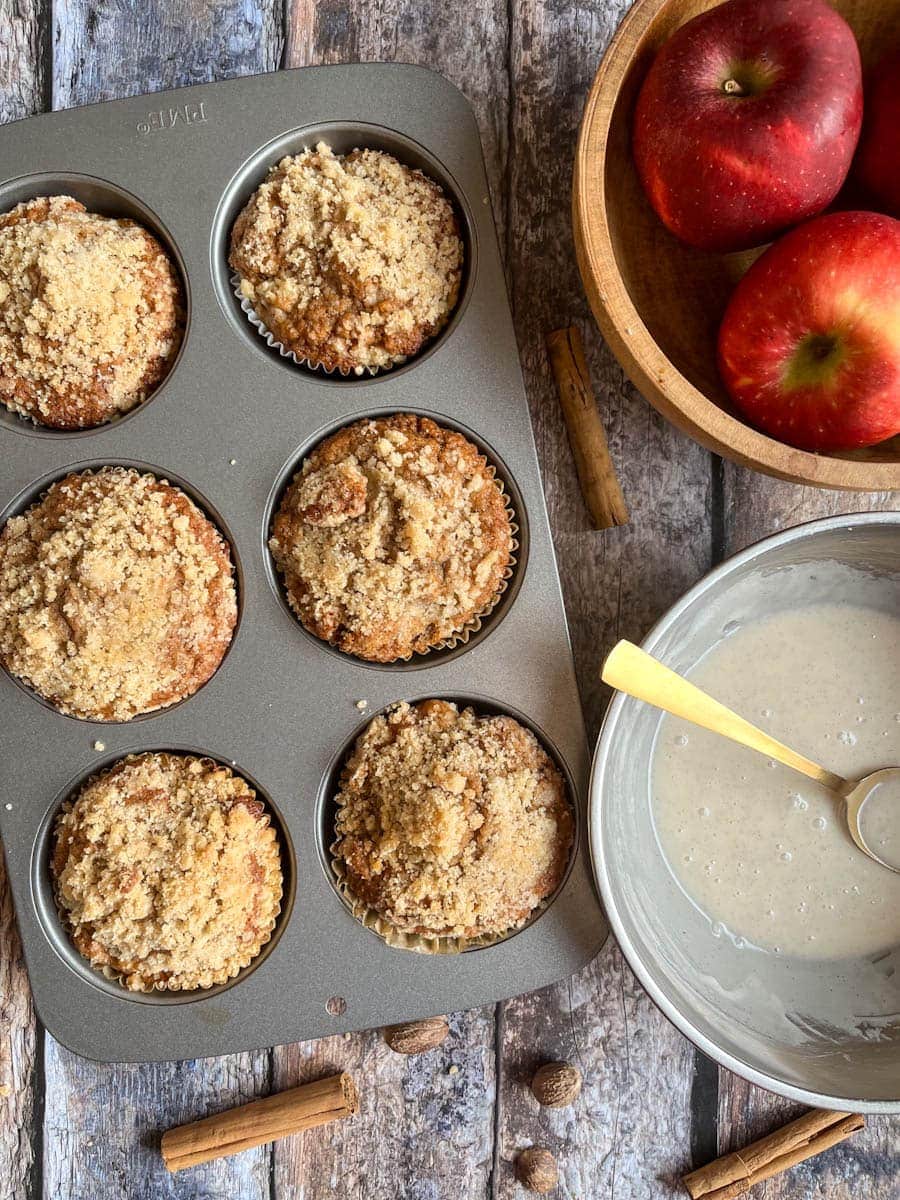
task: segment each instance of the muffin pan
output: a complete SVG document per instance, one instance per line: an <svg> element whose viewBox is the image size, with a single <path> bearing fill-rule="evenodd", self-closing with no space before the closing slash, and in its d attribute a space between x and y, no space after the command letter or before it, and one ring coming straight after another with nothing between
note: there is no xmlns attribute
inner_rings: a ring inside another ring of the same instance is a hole
<svg viewBox="0 0 900 1200"><path fill-rule="evenodd" d="M71 471L115 463L146 468L184 488L231 541L241 615L234 641L218 671L196 696L123 725L62 716L0 670L0 826L35 1003L45 1025L62 1043L91 1058L114 1061L164 1060L239 1051L476 1006L555 982L593 958L608 932L591 880L585 840L588 754L569 642L475 121L464 97L443 78L416 67L372 64L305 69L183 89L36 117L0 128L0 211L36 194L72 193L94 211L134 217L155 233L175 257L185 285L188 324L178 361L152 397L113 424L71 434L40 428L4 410L0 419L0 522L25 509L53 480ZM495 945L444 957L391 948L354 918L335 888L328 861L333 788L342 757L370 718L394 701L444 697L486 712L509 712L535 731L571 781L578 832L569 871L557 894L526 926ZM324 436L353 419L403 410L418 412L461 431L484 450L507 489L519 528L515 570L499 603L465 644L384 666L353 659L308 635L287 608L266 544L272 508L306 452ZM47 865L48 841L57 807L89 776L126 754L150 750L186 751L234 765L267 800L280 836L285 877L285 906L270 944L234 981L213 990L171 994L134 994L94 971L69 944L56 912ZM373 377L328 376L297 365L269 347L241 310L230 283L226 246L233 219L273 162L321 139L341 152L360 145L386 150L440 182L458 208L468 261L457 308L447 328L413 360Z"/></svg>

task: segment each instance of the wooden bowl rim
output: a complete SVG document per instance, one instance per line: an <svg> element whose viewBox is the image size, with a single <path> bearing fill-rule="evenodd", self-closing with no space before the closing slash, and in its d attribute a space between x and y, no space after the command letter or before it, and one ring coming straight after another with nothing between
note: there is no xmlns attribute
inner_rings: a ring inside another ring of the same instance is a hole
<svg viewBox="0 0 900 1200"><path fill-rule="evenodd" d="M632 301L619 272L607 217L606 160L612 115L622 85L632 60L632 48L669 0L636 0L611 40L592 83L580 127L573 178L573 225L580 273L595 318L606 341L632 381L660 413L707 448L745 466L791 481L823 487L853 490L900 490L900 463L833 457L800 450L771 438L734 417L696 388L672 363L653 338ZM599 107L601 99L609 102L605 114Z"/></svg>

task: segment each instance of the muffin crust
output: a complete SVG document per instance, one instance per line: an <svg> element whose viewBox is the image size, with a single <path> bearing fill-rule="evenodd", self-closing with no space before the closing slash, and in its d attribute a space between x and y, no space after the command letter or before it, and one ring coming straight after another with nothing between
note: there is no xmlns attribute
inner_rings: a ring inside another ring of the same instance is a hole
<svg viewBox="0 0 900 1200"><path fill-rule="evenodd" d="M557 887L565 874L573 836L573 817L563 777L531 732L508 716L480 716L442 700L428 700L413 706L403 702L373 720L358 740L343 772L337 801L336 840L332 850L351 898L376 912L397 931L434 938L498 936L522 924Z"/></svg>
<svg viewBox="0 0 900 1200"><path fill-rule="evenodd" d="M338 431L314 449L288 488L273 521L270 549L284 580L289 602L307 630L346 652L371 661L387 662L421 652L459 634L495 603L503 589L513 546L511 521L504 497L484 456L464 436L411 413L360 421Z"/></svg>
<svg viewBox="0 0 900 1200"><path fill-rule="evenodd" d="M230 643L236 621L237 605L230 549L216 528L182 491L163 480L125 468L109 467L94 473L71 474L55 484L25 514L11 518L0 534L0 663L63 712L83 718L123 721L172 703L194 693L216 670Z"/></svg>
<svg viewBox="0 0 900 1200"><path fill-rule="evenodd" d="M313 365L348 373L389 367L416 353L447 321L458 299L464 252L452 206L439 185L385 153L361 148L341 157L322 143L279 161L239 215L232 230L230 264L239 277L241 292L260 320L286 349Z"/></svg>
<svg viewBox="0 0 900 1200"><path fill-rule="evenodd" d="M164 753L129 756L91 780L64 807L56 823L51 867L60 914L78 951L94 966L117 976L133 991L188 990L223 983L251 961L271 936L280 908L282 877L278 841L264 806L244 779L211 760Z"/></svg>
<svg viewBox="0 0 900 1200"><path fill-rule="evenodd" d="M89 212L72 197L52 196L26 201L0 217L0 399L7 407L42 424L63 430L95 426L131 409L145 399L169 369L180 344L183 324L181 286L174 266L160 244L146 229L128 219L113 219Z"/></svg>

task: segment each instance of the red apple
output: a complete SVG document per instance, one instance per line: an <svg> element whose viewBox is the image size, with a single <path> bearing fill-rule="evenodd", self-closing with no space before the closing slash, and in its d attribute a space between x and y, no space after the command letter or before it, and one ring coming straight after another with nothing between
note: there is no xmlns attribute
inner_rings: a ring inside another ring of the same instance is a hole
<svg viewBox="0 0 900 1200"><path fill-rule="evenodd" d="M900 52L888 56L879 64L867 86L865 96L865 116L856 165L858 178L878 204L894 216L900 217Z"/></svg>
<svg viewBox="0 0 900 1200"><path fill-rule="evenodd" d="M846 177L859 135L862 116L861 66L853 32L841 16L821 0L730 0L683 25L661 49L644 80L637 102L633 138L635 163L651 204L668 229L690 245L706 250L729 251L763 244L788 227L821 211L835 197Z"/></svg>
<svg viewBox="0 0 900 1200"><path fill-rule="evenodd" d="M737 286L721 324L718 344L720 373L737 409L747 420L775 438L804 449L828 451L870 446L900 432L900 220L871 212L838 212L819 216L784 235L755 262Z"/></svg>

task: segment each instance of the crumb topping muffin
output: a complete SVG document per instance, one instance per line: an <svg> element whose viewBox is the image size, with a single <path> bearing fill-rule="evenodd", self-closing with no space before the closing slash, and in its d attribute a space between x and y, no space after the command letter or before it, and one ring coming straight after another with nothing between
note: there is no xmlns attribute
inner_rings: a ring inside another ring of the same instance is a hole
<svg viewBox="0 0 900 1200"><path fill-rule="evenodd" d="M113 219L87 211L81 203L65 195L28 200L0 217L0 399L10 409L47 426L69 430L95 426L129 410L144 400L169 370L181 341L183 322L181 288L176 269L161 245L147 230L129 219Z"/></svg>
<svg viewBox="0 0 900 1200"><path fill-rule="evenodd" d="M480 716L442 700L428 700L413 706L403 702L373 720L358 740L343 772L337 801L336 838L332 851L350 897L376 912L397 931L433 937L475 938L500 935L522 924L557 887L565 874L573 837L573 818L564 778L532 733L509 716Z"/></svg>
<svg viewBox="0 0 900 1200"><path fill-rule="evenodd" d="M231 236L230 264L239 277L240 291L264 325L286 350L314 365L347 373L391 367L413 354L445 325L456 303L462 274L463 247L452 205L438 184L379 150L357 149L345 156L334 154L327 144L321 143L278 162L237 218Z"/></svg>
<svg viewBox="0 0 900 1200"><path fill-rule="evenodd" d="M51 486L46 495L22 515L11 518L0 533L0 663L63 712L82 718L124 721L182 699L194 693L216 670L230 643L236 622L237 604L230 549L214 525L180 489L154 476L111 466L94 473L71 474Z"/></svg>
<svg viewBox="0 0 900 1200"><path fill-rule="evenodd" d="M288 488L274 518L269 546L285 583L290 604L307 630L346 652L371 661L386 662L420 653L464 631L496 601L503 589L513 545L511 521L505 498L485 457L464 436L411 413L360 421L338 431L314 449Z"/></svg>
<svg viewBox="0 0 900 1200"><path fill-rule="evenodd" d="M132 991L187 990L223 983L252 961L271 936L280 908L282 877L278 842L264 805L244 779L211 760L182 755L149 753L125 758L91 780L64 807L55 826L51 868L59 912L77 949L93 966L118 976Z"/></svg>

